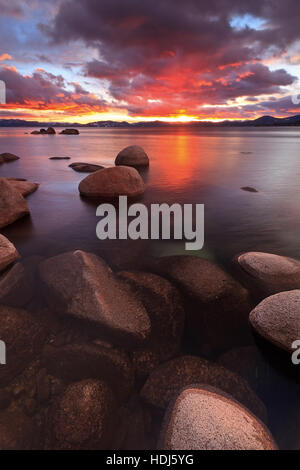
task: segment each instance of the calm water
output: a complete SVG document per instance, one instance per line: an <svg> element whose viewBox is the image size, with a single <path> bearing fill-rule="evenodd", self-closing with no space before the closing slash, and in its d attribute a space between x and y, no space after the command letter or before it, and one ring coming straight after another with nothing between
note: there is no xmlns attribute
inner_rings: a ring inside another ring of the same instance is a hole
<svg viewBox="0 0 300 470"><path fill-rule="evenodd" d="M32 129L16 128L0 128L0 152L11 152L21 156L20 161L0 166L0 176L21 177L40 183L40 189L28 198L32 216L6 229L4 233L12 240L23 255L37 253L50 255L75 248L99 252L114 249L116 245L107 244L96 239L95 229L97 220L95 213L96 205L80 198L78 191L78 182L87 175L72 170L67 166L72 162L79 161L100 163L106 166L111 166L118 151L129 144L141 145L149 155L151 162L149 170L142 173L148 187L142 201L148 205L153 202L205 203L205 247L199 254L226 264L234 254L246 250L261 250L300 257L299 231L300 227L300 128L201 129L193 130L183 128L175 130L139 129L133 130L111 129L80 129L80 136L36 136L28 134ZM147 249L152 254L166 254L181 253L185 250L181 243L151 242ZM253 186L260 192L256 193L243 192L241 186ZM70 156L71 160L53 161L48 159L52 156Z"/></svg>

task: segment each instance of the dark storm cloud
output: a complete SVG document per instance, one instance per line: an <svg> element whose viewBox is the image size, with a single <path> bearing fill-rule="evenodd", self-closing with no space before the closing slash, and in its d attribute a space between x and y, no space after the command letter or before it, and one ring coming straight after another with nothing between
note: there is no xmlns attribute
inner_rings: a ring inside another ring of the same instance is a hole
<svg viewBox="0 0 300 470"><path fill-rule="evenodd" d="M79 40L98 49L101 59L88 61L84 69L86 75L108 81L109 92L116 100L126 100L130 110L143 108L140 98L146 101L161 100L174 113L178 107L191 109L195 104L217 103L241 96L254 96L281 92L281 87L291 84L296 79L284 70L271 71L259 62L263 59L282 54L299 38L300 3L293 0L251 0L187 0L183 1L163 0L156 2L152 0L62 0L59 10L51 25L41 26L54 43L59 44ZM241 27L233 27L232 19L238 24L240 19ZM152 104L149 108L159 109L159 104ZM244 17L249 19L243 23Z"/></svg>
<svg viewBox="0 0 300 470"><path fill-rule="evenodd" d="M94 109L99 112L107 104L88 92L75 82L68 84L62 76L49 73L42 69L36 69L33 74L24 76L12 67L2 66L0 69L0 79L6 83L7 105L12 104L16 106L39 109L64 109L64 107L77 109L84 106L87 111ZM67 85L71 85L72 89L68 89Z"/></svg>

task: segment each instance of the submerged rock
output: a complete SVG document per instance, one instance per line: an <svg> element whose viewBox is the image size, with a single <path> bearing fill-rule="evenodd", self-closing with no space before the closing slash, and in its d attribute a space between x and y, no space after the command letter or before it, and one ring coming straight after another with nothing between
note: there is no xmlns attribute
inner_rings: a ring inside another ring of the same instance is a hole
<svg viewBox="0 0 300 470"><path fill-rule="evenodd" d="M195 256L170 256L160 258L150 266L150 269L167 278L175 284L184 295L187 302L186 309L186 334L189 339L196 343L204 355L211 356L233 345L245 345L251 342L251 333L248 323L248 318L251 308L248 291L220 267L208 260Z"/></svg>
<svg viewBox="0 0 300 470"><path fill-rule="evenodd" d="M137 168L149 166L149 159L147 155L144 150L139 146L133 145L127 147L120 151L115 160L115 165L119 165L133 167Z"/></svg>
<svg viewBox="0 0 300 470"><path fill-rule="evenodd" d="M60 134L71 135L79 135L79 131L76 129L71 128L69 129L65 129L60 132Z"/></svg>
<svg viewBox="0 0 300 470"><path fill-rule="evenodd" d="M267 418L266 410L263 404L243 378L224 368L214 363L195 356L182 356L164 363L159 366L152 372L142 388L141 393L142 398L150 405L160 408L165 408L170 403L183 387L195 384L203 384L219 388L225 392L230 394L237 400L247 407L257 416L265 422Z"/></svg>
<svg viewBox="0 0 300 470"><path fill-rule="evenodd" d="M0 159L5 162L10 162L15 161L20 159L21 158L15 155L16 154L8 153L1 153L0 155Z"/></svg>
<svg viewBox="0 0 300 470"><path fill-rule="evenodd" d="M15 376L21 372L34 357L38 354L42 347L45 337L45 333L39 322L28 312L24 310L4 306L0 306L0 339L5 342L6 348L6 355L8 359L6 365L0 367L0 386L8 384Z"/></svg>
<svg viewBox="0 0 300 470"><path fill-rule="evenodd" d="M134 373L132 365L127 354L109 345L99 345L91 343L89 344L73 344L57 348L52 346L46 346L43 355L43 363L51 375L58 377L68 382L81 380L90 378L101 379L108 383L114 392L116 397L121 401L126 400L133 388L134 380Z"/></svg>
<svg viewBox="0 0 300 470"><path fill-rule="evenodd" d="M135 271L124 271L118 274L123 277L135 290L136 294L144 305L150 318L151 324L151 334L146 345L132 352L132 357L134 365L140 377L144 377L160 363L173 357L178 353L180 348L184 325L184 311L180 294L174 286L165 279L157 275L151 273Z"/></svg>
<svg viewBox="0 0 300 470"><path fill-rule="evenodd" d="M279 292L296 289L300 289L300 261L295 259L274 254L259 252L248 252L240 255L234 260L240 269L244 283L249 285L255 291L257 291L265 296L274 294Z"/></svg>
<svg viewBox="0 0 300 470"><path fill-rule="evenodd" d="M161 448L165 450L276 450L277 447L268 429L247 409L229 395L225 394L220 390L201 385L187 387L180 393L175 402L168 411L161 438Z"/></svg>
<svg viewBox="0 0 300 470"><path fill-rule="evenodd" d="M103 335L107 334L115 342L128 345L138 344L146 340L151 330L149 317L143 305L130 291L124 282L120 281L105 262L95 255L78 250L53 257L41 263L40 270L41 277L47 287L49 300L53 304L53 308L63 314L91 322L100 327Z"/></svg>
<svg viewBox="0 0 300 470"><path fill-rule="evenodd" d="M240 189L244 191L255 193L258 193L258 190L252 187L245 186L247 187L241 187Z"/></svg>
<svg viewBox="0 0 300 470"><path fill-rule="evenodd" d="M103 169L89 175L80 182L79 187L79 191L82 196L94 198L114 199L121 195L124 195L133 198L140 196L145 192L145 185L139 173L133 168L122 166L117 167L112 167Z"/></svg>
<svg viewBox="0 0 300 470"><path fill-rule="evenodd" d="M291 344L295 341L300 339L300 290L294 290L276 294L265 299L250 313L250 322L254 329L264 338L280 348L290 352L295 351Z"/></svg>
<svg viewBox="0 0 300 470"><path fill-rule="evenodd" d="M0 234L0 271L2 271L5 269L15 261L19 256L19 255L15 247L7 238Z"/></svg>
<svg viewBox="0 0 300 470"><path fill-rule="evenodd" d="M71 158L69 157L49 157L50 160L68 160Z"/></svg>
<svg viewBox="0 0 300 470"><path fill-rule="evenodd" d="M0 413L0 450L29 450L38 448L38 430L32 421L21 412L17 410L13 411L7 411L9 410Z"/></svg>
<svg viewBox="0 0 300 470"><path fill-rule="evenodd" d="M29 209L25 200L18 190L17 191L11 182L6 180L5 178L0 178L0 228L4 227L12 223L30 213Z"/></svg>
<svg viewBox="0 0 300 470"><path fill-rule="evenodd" d="M90 379L69 385L58 403L52 417L53 425L53 433L54 441L52 445L55 449L76 450L84 449L89 450L96 450L107 449L115 424L115 416L116 412L114 398L111 390L104 381Z"/></svg>
<svg viewBox="0 0 300 470"><path fill-rule="evenodd" d="M12 268L4 272L0 277L0 304L16 307L24 307L32 298L34 294L36 285L35 282L36 265L39 260L40 262L40 257L30 257L21 262L16 263Z"/></svg>
<svg viewBox="0 0 300 470"><path fill-rule="evenodd" d="M70 163L69 167L78 172L81 172L92 173L99 170L103 169L104 167L100 165L88 163L80 162L75 162L71 164Z"/></svg>

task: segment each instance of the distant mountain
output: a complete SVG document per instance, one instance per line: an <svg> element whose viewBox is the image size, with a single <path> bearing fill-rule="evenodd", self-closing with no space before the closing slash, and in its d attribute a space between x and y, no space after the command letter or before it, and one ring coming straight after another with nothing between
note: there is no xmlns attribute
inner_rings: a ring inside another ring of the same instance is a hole
<svg viewBox="0 0 300 470"><path fill-rule="evenodd" d="M225 120L220 122L204 121L193 121L185 123L173 123L162 121L137 122L129 123L125 121L121 122L117 121L100 121L92 122L87 124L73 123L49 122L29 121L17 119L0 119L0 127L37 127L41 128L50 127L81 127L104 128L148 128L185 127L191 127L195 128L206 127L258 127L281 126L300 126L300 115L296 115L290 117L282 118L278 118L270 116L263 116L254 120L245 120L235 121Z"/></svg>

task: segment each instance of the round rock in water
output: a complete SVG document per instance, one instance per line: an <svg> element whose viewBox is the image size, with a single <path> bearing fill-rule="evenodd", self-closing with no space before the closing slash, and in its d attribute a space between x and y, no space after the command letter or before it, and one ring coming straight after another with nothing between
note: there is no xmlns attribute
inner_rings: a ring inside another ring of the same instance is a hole
<svg viewBox="0 0 300 470"><path fill-rule="evenodd" d="M297 290L282 292L269 297L263 300L250 314L250 321L254 329L263 337L275 345L287 351L293 351L292 344L295 341L300 339L300 290Z"/></svg>
<svg viewBox="0 0 300 470"><path fill-rule="evenodd" d="M115 199L119 196L122 195L126 196L130 198L135 198L142 195L145 190L145 185L139 173L133 168L122 166L112 167L103 169L89 175L80 182L79 189L81 195L92 198Z"/></svg>
<svg viewBox="0 0 300 470"><path fill-rule="evenodd" d="M276 445L268 429L245 407L221 391L200 385L190 387L182 391L171 408L167 413L166 419L161 439L161 447L165 450L277 450Z"/></svg>
<svg viewBox="0 0 300 470"><path fill-rule="evenodd" d="M0 228L4 227L12 223L30 213L29 209L25 200L18 190L17 191L11 183L4 178L0 178Z"/></svg>
<svg viewBox="0 0 300 470"><path fill-rule="evenodd" d="M20 157L16 156L15 154L9 153L2 153L1 155L0 153L0 158L5 162L10 162L14 161L19 160Z"/></svg>
<svg viewBox="0 0 300 470"><path fill-rule="evenodd" d="M270 295L283 291L296 289L300 288L300 261L295 259L268 253L258 252L247 252L237 257L237 261L243 272L245 281L247 283L258 289L265 294Z"/></svg>
<svg viewBox="0 0 300 470"><path fill-rule="evenodd" d="M0 234L0 271L4 270L6 268L15 261L18 257L19 256L17 251L15 247L7 238Z"/></svg>
<svg viewBox="0 0 300 470"><path fill-rule="evenodd" d="M143 149L139 146L133 145L134 146L129 146L120 151L115 160L115 165L121 165L133 167L137 168L141 167L145 167L149 166L149 159L147 155Z"/></svg>

